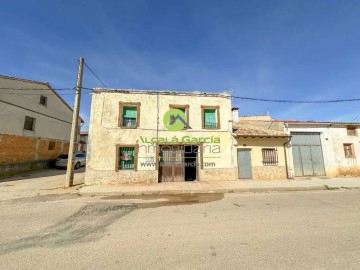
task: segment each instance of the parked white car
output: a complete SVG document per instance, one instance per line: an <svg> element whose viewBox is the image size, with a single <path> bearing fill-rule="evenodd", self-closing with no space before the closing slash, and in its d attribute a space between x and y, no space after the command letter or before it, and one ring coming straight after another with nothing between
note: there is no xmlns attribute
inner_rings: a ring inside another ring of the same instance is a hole
<svg viewBox="0 0 360 270"><path fill-rule="evenodd" d="M79 166L85 166L86 164L86 154L84 153L77 153L75 159L75 164L74 168L77 169L81 167ZM57 158L55 163L56 167L60 167L65 168L67 167L68 159L68 154L62 154Z"/></svg>

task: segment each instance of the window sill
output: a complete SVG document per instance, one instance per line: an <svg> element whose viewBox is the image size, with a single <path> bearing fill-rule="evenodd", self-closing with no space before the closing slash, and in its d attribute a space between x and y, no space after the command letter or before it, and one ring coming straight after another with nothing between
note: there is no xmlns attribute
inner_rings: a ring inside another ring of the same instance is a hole
<svg viewBox="0 0 360 270"><path fill-rule="evenodd" d="M279 166L279 164L264 164L262 165L267 167L270 166L274 167L275 166Z"/></svg>
<svg viewBox="0 0 360 270"><path fill-rule="evenodd" d="M136 129L139 127L129 127L123 126L119 126L119 128L124 129Z"/></svg>

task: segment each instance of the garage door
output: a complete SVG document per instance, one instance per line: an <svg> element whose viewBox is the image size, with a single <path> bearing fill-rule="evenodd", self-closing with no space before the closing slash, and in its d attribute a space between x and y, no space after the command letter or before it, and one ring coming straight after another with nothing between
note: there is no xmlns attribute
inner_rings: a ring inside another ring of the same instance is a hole
<svg viewBox="0 0 360 270"><path fill-rule="evenodd" d="M320 176L325 175L324 163L323 158L322 147L320 137L320 133L291 133L292 138L292 142L293 156L295 176Z"/></svg>

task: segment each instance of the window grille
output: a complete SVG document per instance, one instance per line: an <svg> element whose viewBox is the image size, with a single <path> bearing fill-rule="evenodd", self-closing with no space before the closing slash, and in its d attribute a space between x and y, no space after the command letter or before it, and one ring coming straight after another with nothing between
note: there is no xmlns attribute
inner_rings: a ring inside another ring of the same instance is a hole
<svg viewBox="0 0 360 270"><path fill-rule="evenodd" d="M217 128L216 115L216 110L214 109L204 109L204 128L207 129L213 129Z"/></svg>
<svg viewBox="0 0 360 270"><path fill-rule="evenodd" d="M263 165L265 166L274 165L278 165L278 156L277 149L275 148L264 148L262 149L262 153Z"/></svg>
<svg viewBox="0 0 360 270"><path fill-rule="evenodd" d="M119 150L119 169L122 170L131 170L135 169L135 147L120 147Z"/></svg>

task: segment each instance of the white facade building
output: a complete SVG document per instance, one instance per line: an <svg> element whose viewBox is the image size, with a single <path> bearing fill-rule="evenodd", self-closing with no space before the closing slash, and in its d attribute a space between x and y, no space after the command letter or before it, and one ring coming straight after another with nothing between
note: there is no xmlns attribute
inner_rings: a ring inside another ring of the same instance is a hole
<svg viewBox="0 0 360 270"><path fill-rule="evenodd" d="M54 159L60 154L68 151L70 136L73 110L52 88L49 83L30 80L0 75L0 176L5 176L20 172L36 169L43 167L45 162Z"/></svg>

